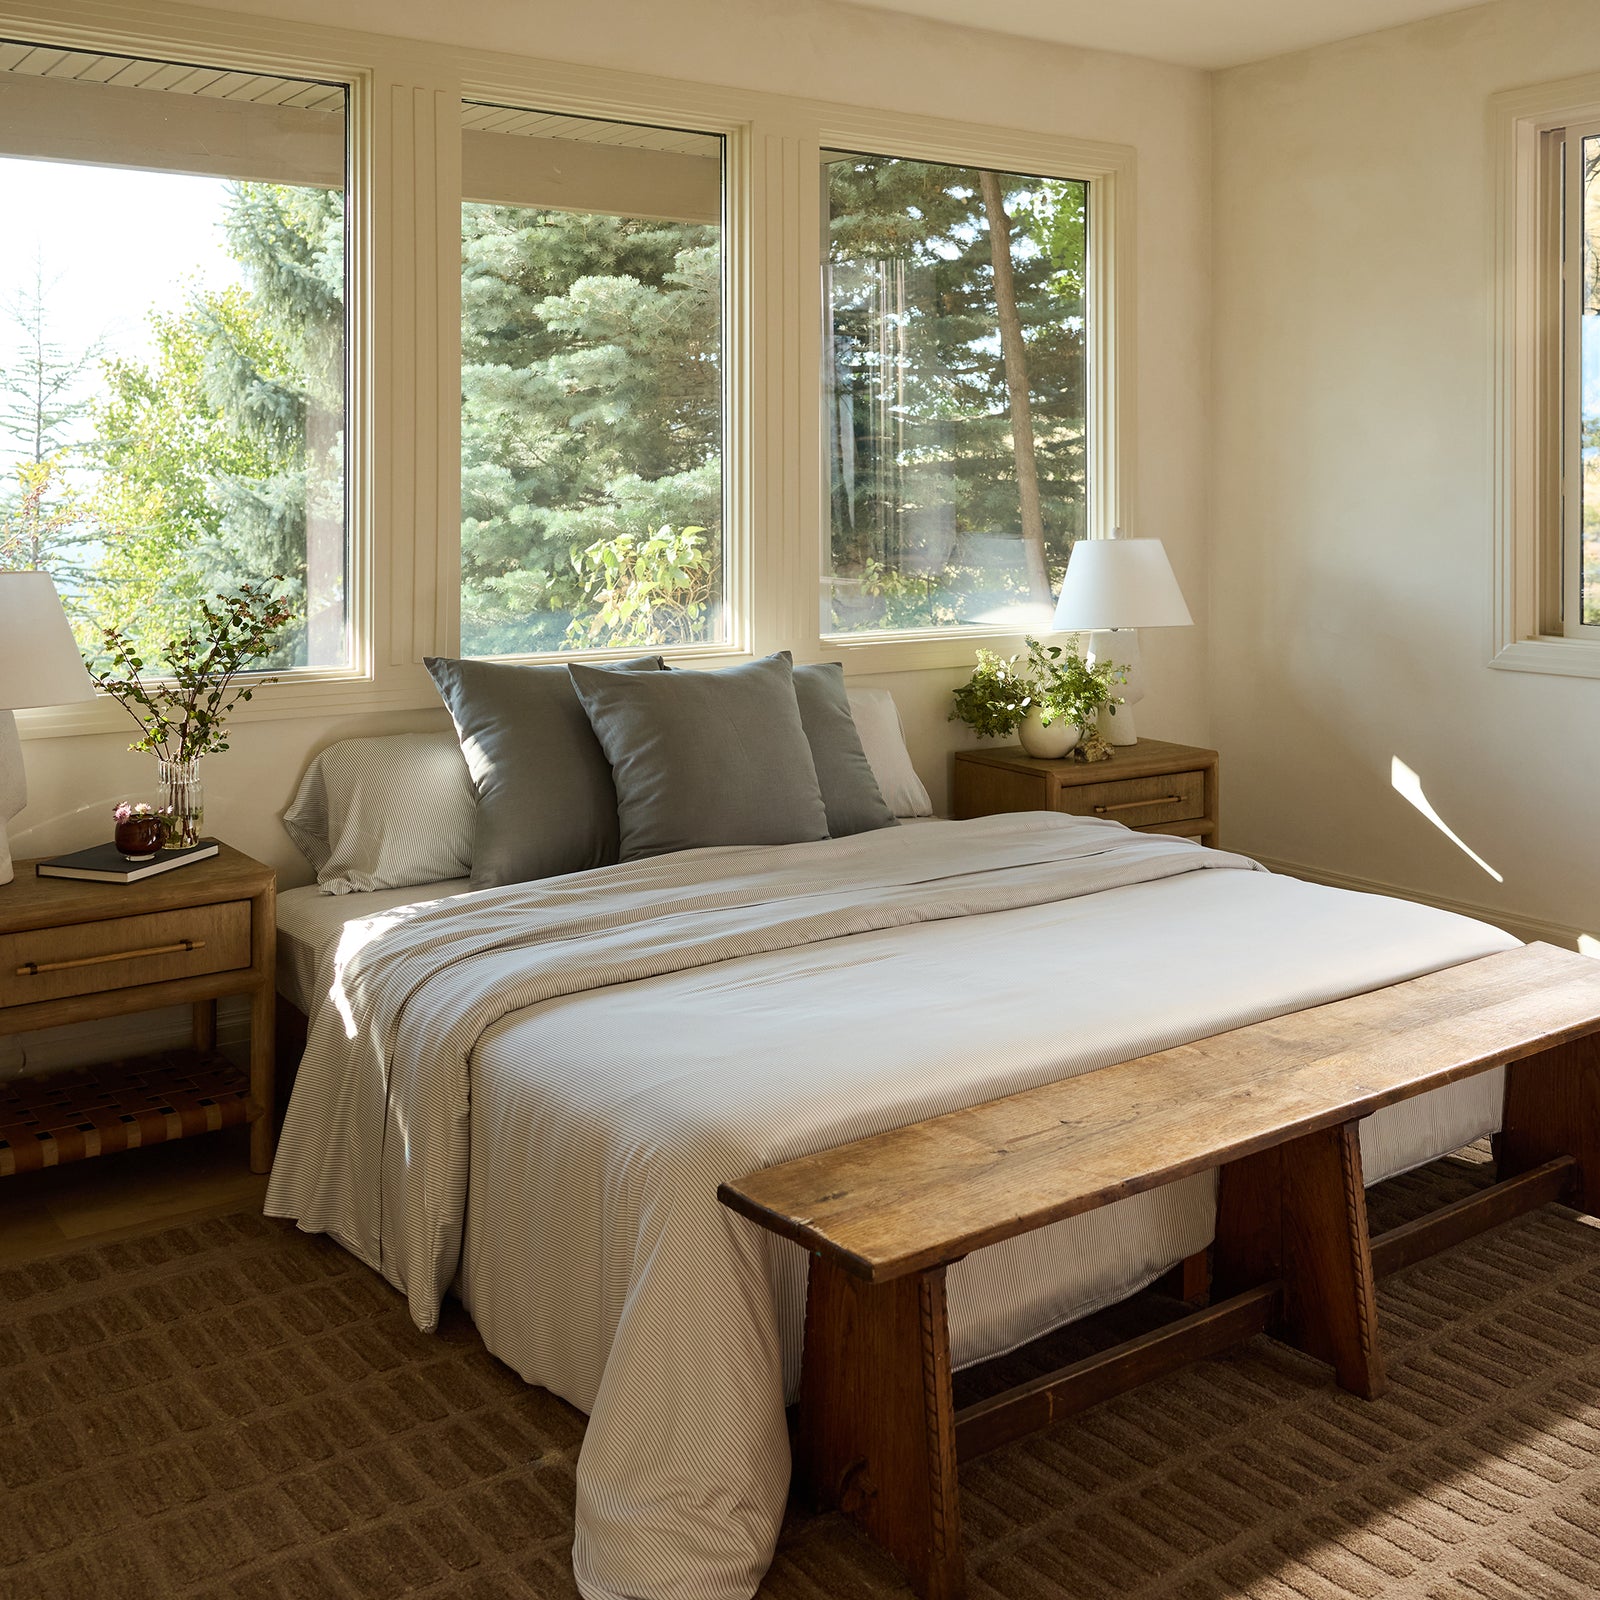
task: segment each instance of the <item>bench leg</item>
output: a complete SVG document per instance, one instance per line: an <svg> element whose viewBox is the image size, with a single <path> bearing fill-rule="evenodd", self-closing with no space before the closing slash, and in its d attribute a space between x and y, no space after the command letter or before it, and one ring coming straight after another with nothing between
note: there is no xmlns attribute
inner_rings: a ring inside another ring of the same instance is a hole
<svg viewBox="0 0 1600 1600"><path fill-rule="evenodd" d="M1209 1250L1203 1250L1182 1260L1153 1285L1158 1290L1197 1309L1209 1304L1211 1283Z"/></svg>
<svg viewBox="0 0 1600 1600"><path fill-rule="evenodd" d="M1286 1341L1333 1365L1340 1386L1367 1399L1378 1397L1387 1385L1377 1343L1374 1280L1357 1125L1354 1120L1223 1167L1220 1178L1215 1271L1218 1294L1228 1295L1278 1277L1284 1286L1280 1333Z"/></svg>
<svg viewBox="0 0 1600 1600"><path fill-rule="evenodd" d="M854 1278L815 1254L811 1257L795 1469L798 1487L814 1505L840 1507L855 1517L909 1572L917 1592L928 1600L960 1600L964 1585L944 1267L878 1285Z"/></svg>
<svg viewBox="0 0 1600 1600"><path fill-rule="evenodd" d="M1578 1176L1566 1202L1587 1214L1600 1216L1600 1037L1592 1036L1570 1042L1508 1066L1502 1132L1494 1141L1498 1178L1514 1176L1559 1155L1573 1155L1578 1161Z"/></svg>
<svg viewBox="0 0 1600 1600"><path fill-rule="evenodd" d="M1203 1307L1209 1303L1211 1286L1209 1253L1203 1250L1186 1258L1177 1269L1180 1276L1179 1298L1194 1307Z"/></svg>

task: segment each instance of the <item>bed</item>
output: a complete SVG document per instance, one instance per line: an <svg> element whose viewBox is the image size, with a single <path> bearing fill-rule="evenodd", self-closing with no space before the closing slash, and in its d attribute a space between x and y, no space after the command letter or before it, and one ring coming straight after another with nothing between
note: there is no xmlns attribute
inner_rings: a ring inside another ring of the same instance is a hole
<svg viewBox="0 0 1600 1600"><path fill-rule="evenodd" d="M1269 874L1243 858L1100 821L1027 814L895 828L813 843L690 850L534 883L464 893L459 879L341 898L281 895L282 973L312 1024L266 1208L338 1239L403 1292L420 1327L433 1326L443 1294L457 1292L495 1355L590 1415L578 1469L574 1572L585 1597L748 1597L770 1562L789 1480L784 1408L798 1381L805 1257L717 1204L717 1182L816 1149L1508 948L1517 942L1487 925L1397 900L1353 894ZM975 1254L950 1272L951 1339L958 1366L993 1356L1137 1290L1210 1241L1214 1185L1206 1174ZM1501 1074L1491 1073L1373 1116L1361 1128L1366 1177L1374 1182L1463 1145L1498 1126Z"/></svg>

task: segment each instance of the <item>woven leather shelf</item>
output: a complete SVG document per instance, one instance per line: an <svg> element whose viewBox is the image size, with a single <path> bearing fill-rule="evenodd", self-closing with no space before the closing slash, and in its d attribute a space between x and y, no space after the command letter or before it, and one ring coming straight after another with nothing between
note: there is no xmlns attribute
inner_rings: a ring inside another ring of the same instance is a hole
<svg viewBox="0 0 1600 1600"><path fill-rule="evenodd" d="M248 1074L219 1054L176 1051L163 1055L45 1075L23 1077L0 1083L0 1177L210 1132L245 1122L248 1110Z"/></svg>

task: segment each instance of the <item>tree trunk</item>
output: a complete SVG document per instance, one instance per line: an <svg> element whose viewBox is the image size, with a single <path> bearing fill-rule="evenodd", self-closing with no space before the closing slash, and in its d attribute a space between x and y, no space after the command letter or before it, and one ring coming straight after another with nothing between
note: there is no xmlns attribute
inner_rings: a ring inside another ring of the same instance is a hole
<svg viewBox="0 0 1600 1600"><path fill-rule="evenodd" d="M985 170L979 173L982 198L990 234L995 294L1009 402L1024 551L1033 599L1047 605L1052 598L1047 562L1036 463L1025 344L1016 299L1011 256L1011 225L997 173Z"/></svg>

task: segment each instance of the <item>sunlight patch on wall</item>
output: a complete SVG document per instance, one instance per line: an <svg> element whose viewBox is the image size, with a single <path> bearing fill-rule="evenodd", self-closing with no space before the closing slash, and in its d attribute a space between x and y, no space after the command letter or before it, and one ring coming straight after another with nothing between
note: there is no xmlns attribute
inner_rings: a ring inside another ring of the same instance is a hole
<svg viewBox="0 0 1600 1600"><path fill-rule="evenodd" d="M1432 824L1498 884L1504 882L1504 877L1473 850L1446 824L1426 797L1418 774L1397 756L1392 758L1391 783L1394 790Z"/></svg>

